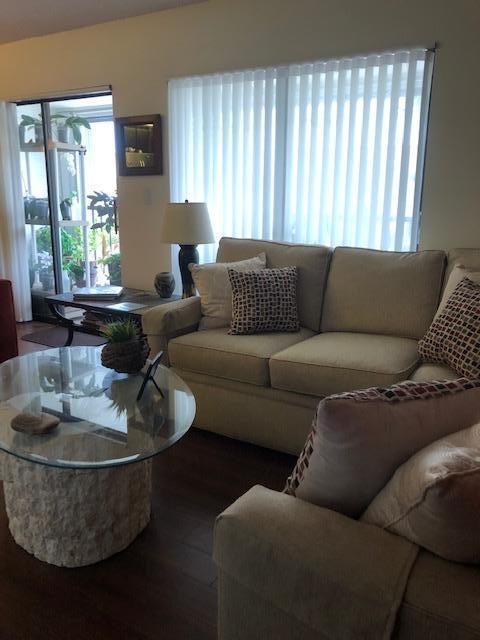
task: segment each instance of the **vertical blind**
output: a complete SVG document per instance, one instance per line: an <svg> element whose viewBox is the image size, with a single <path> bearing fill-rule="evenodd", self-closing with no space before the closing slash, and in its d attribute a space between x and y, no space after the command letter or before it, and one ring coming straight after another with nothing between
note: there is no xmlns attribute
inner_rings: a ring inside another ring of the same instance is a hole
<svg viewBox="0 0 480 640"><path fill-rule="evenodd" d="M227 235L330 245L348 245L401 251L415 249L417 244L424 155L433 61L433 53L422 48L353 58L171 80L169 87L171 201L207 201L216 237ZM214 247L206 247L202 255L205 260L214 259Z"/></svg>

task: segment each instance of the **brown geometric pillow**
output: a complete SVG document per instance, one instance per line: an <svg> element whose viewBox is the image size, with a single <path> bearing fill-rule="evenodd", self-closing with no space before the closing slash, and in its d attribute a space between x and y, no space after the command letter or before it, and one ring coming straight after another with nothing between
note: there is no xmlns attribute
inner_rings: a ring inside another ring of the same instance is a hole
<svg viewBox="0 0 480 640"><path fill-rule="evenodd" d="M243 335L270 332L294 332L300 329L297 310L297 267L280 268L241 272L232 269L228 270L232 291L232 321L229 333L235 335Z"/></svg>
<svg viewBox="0 0 480 640"><path fill-rule="evenodd" d="M470 378L480 378L480 285L465 277L456 287L449 298L443 311L433 322L426 334L419 342L419 353L423 359L432 362L440 362L448 365L460 375Z"/></svg>

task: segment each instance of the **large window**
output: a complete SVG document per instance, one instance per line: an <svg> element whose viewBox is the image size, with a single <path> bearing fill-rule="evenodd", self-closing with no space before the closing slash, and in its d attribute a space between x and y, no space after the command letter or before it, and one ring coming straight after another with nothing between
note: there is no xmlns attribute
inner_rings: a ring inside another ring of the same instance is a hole
<svg viewBox="0 0 480 640"><path fill-rule="evenodd" d="M224 235L335 245L348 245L393 250L414 250L417 245L424 154L433 58L433 53L422 49L353 58L172 80L169 85L171 200L207 201L217 239ZM204 260L214 259L214 246L204 250Z"/></svg>

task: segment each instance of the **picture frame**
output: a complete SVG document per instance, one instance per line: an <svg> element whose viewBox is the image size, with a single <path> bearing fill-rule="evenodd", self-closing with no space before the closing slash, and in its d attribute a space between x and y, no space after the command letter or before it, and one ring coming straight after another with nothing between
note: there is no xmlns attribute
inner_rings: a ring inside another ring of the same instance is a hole
<svg viewBox="0 0 480 640"><path fill-rule="evenodd" d="M159 114L150 115L134 116L115 118L115 128L116 150L118 174L122 176L163 175L162 135L161 118Z"/></svg>

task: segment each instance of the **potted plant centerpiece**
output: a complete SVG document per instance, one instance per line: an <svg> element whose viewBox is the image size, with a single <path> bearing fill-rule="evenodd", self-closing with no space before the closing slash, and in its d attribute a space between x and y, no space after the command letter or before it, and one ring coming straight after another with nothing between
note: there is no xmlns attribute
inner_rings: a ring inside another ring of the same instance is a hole
<svg viewBox="0 0 480 640"><path fill-rule="evenodd" d="M109 341L103 348L101 356L102 365L112 369L119 373L138 373L144 366L150 350L145 337L141 334L138 326L131 318L110 322L102 333Z"/></svg>

